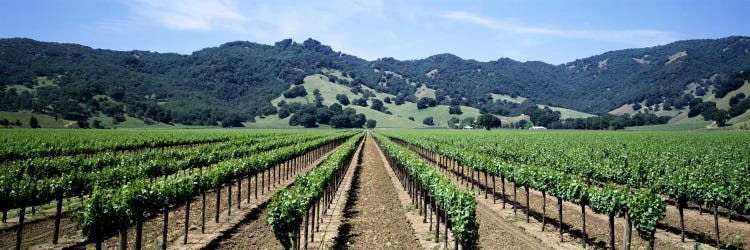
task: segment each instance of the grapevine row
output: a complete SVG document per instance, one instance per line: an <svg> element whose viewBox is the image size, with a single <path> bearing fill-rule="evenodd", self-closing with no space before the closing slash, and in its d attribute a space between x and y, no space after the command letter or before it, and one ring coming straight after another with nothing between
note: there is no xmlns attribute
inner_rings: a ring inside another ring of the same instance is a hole
<svg viewBox="0 0 750 250"><path fill-rule="evenodd" d="M480 135L476 133L464 133L458 134L436 132L432 134L413 134L409 136L427 139L440 144L464 147L469 146L472 151L492 156L507 162L524 165L530 164L542 166L584 178L588 182L593 181L600 184L612 183L636 189L649 189L673 200L679 211L681 237L685 241L685 230L683 212L689 202L711 206L714 213L714 230L715 240L719 245L718 207L728 208L731 221L732 212L742 214L750 214L750 153L747 134L730 132L692 135L666 133L616 134L596 132L524 134L498 133L493 136Z"/></svg>
<svg viewBox="0 0 750 250"><path fill-rule="evenodd" d="M319 136L308 136L273 139L247 147L240 146L227 148L221 147L191 149L178 152L160 152L152 154L148 154L146 159L136 156L124 156L111 158L107 155L93 160L96 164L85 164L69 166L64 164L48 164L50 169L61 168L65 170L26 172L20 176L14 171L0 171L0 210L5 211L9 209L45 204L56 199L60 200L66 197L82 196L88 194L96 187L116 187L133 180L145 178L150 179L171 174L181 170L189 169L194 167L205 166L228 159L241 157L272 149L297 143L301 139L309 140L319 138ZM60 172L45 179L44 172Z"/></svg>
<svg viewBox="0 0 750 250"><path fill-rule="evenodd" d="M210 168L198 172L194 171L183 175L171 176L155 183L151 183L145 179L138 179L118 188L94 190L91 196L80 211L80 225L84 233L97 242L99 247L102 238L116 231L126 230L128 226L136 225L137 236L143 221L162 212L166 213L170 207L184 203L196 195L214 189L218 192L224 184L230 184L245 177L249 178L272 168L288 160L303 155L330 143L339 143L354 134L349 133L340 133L320 139L305 142L253 155L244 158L221 162Z"/></svg>
<svg viewBox="0 0 750 250"><path fill-rule="evenodd" d="M442 210L443 218L447 221L456 240L456 244L460 244L463 249L474 249L478 248L479 228L476 218L476 200L473 194L462 190L443 176L432 166L421 159L419 155L410 150L403 147L392 141L388 137L375 134L376 139L383 149L391 166L404 186L408 188L414 199L421 198L421 202L425 202L422 206L426 209L428 200L432 201L432 206L439 218Z"/></svg>
<svg viewBox="0 0 750 250"><path fill-rule="evenodd" d="M300 226L303 221L308 222L312 220L314 224L319 221L314 218L322 212L320 207L327 207L333 200L333 194L340 184L349 166L356 148L363 137L361 133L351 138L327 158L316 168L296 178L295 185L281 190L274 195L267 208L267 222L275 236L285 249L299 248L300 232ZM305 250L307 247L307 231L305 231ZM314 239L314 232L310 238ZM308 229L307 223L304 230Z"/></svg>
<svg viewBox="0 0 750 250"><path fill-rule="evenodd" d="M558 198L558 209L562 208L562 201L568 201L581 206L584 223L584 238L585 236L585 206L590 206L595 212L607 215L612 222L615 217L625 217L629 223L633 223L640 237L652 244L657 223L665 216L665 204L663 200L647 189L637 190L633 192L622 187L610 185L603 188L589 183L583 178L574 175L570 175L553 169L531 164L510 163L492 156L474 152L470 144L460 144L452 145L448 142L440 140L433 141L414 139L407 135L393 137L410 144L415 145L425 153L434 153L448 158L481 173L513 182L517 186L526 189L527 194L529 187L542 192L544 198L548 193ZM613 245L613 228L610 227L611 240L610 244ZM562 218L558 221L562 223Z"/></svg>
<svg viewBox="0 0 750 250"><path fill-rule="evenodd" d="M113 133L106 131L78 130L67 130L65 136L61 136L60 130L45 129L41 130L20 130L6 131L0 141L0 162L32 158L84 154L92 154L104 152L132 150L144 149L217 142L226 142L238 136L235 132L214 131L210 133L201 132L169 131L144 131L136 130ZM247 136L249 131L241 135ZM258 132L262 134L266 132Z"/></svg>

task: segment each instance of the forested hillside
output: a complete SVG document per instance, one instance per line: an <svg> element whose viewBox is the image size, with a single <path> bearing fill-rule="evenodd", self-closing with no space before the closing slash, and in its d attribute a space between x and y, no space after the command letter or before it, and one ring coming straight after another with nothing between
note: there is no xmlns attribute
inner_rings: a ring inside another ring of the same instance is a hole
<svg viewBox="0 0 750 250"><path fill-rule="evenodd" d="M0 109L7 111L30 111L75 121L103 114L117 121L127 115L147 121L196 125L214 125L226 121L250 121L256 116L275 114L278 110L270 102L295 84L301 84L305 76L324 73L328 68L342 72L341 77L328 76L335 82L355 88L361 85L395 96L395 102L417 102L420 89L434 91L435 102L439 104L472 106L486 112L501 115L518 115L539 104L561 107L597 114L603 114L624 104L641 102L660 103L678 109L690 105L683 95L688 85L695 82L724 93L740 87L732 83L732 77L750 67L750 37L729 37L723 39L681 41L658 47L614 51L560 65L552 65L541 62L519 62L505 58L488 62L466 60L450 54L440 54L423 59L402 61L390 58L369 61L335 51L312 38L298 44L289 39L268 45L246 42L232 42L186 55L140 51L115 51L90 48L82 45L41 42L22 38L0 39L0 93ZM526 98L521 102L494 99L492 94Z"/></svg>

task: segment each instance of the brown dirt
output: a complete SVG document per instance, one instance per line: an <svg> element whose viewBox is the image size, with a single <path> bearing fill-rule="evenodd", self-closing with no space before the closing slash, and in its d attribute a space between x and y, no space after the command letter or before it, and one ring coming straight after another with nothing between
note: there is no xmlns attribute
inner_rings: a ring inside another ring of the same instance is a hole
<svg viewBox="0 0 750 250"><path fill-rule="evenodd" d="M282 247L271 231L271 230L266 221L267 214L265 210L265 203L246 218L249 222L238 228L227 240L221 241L214 247L217 249L281 249Z"/></svg>
<svg viewBox="0 0 750 250"><path fill-rule="evenodd" d="M479 247L487 249L555 249L559 246L543 244L541 240L537 239L517 228L506 219L499 216L487 206L483 204L477 204L477 220L480 226L479 231L480 236Z"/></svg>
<svg viewBox="0 0 750 250"><path fill-rule="evenodd" d="M24 225L23 231L22 248L38 244L42 244L47 242L51 242L54 232L54 218L50 219L44 219L35 221ZM76 223L70 221L70 218L63 216L60 223L60 242L64 242L69 241L69 237L77 234L78 229L77 228ZM0 249L15 249L16 231L17 227L14 226L0 233ZM51 209L53 215L55 213L54 209ZM37 215L39 215L39 211L37 211Z"/></svg>
<svg viewBox="0 0 750 250"><path fill-rule="evenodd" d="M398 198L398 193L387 172L381 154L372 137L368 136L365 140L361 171L355 174L353 184L353 195L350 195L351 207L345 211L347 218L344 226L348 229L341 232L337 240L336 248L351 246L355 249L381 249L390 247L400 249L422 249L414 231L407 221L404 210Z"/></svg>

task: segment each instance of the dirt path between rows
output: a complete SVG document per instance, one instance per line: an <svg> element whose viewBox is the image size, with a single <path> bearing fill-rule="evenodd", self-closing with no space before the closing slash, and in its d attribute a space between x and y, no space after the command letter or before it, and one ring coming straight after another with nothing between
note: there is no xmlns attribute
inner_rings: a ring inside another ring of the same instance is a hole
<svg viewBox="0 0 750 250"><path fill-rule="evenodd" d="M358 184L352 188L354 200L350 196L351 206L344 212L347 216L345 225L349 230L343 235L339 235L336 246L358 249L418 249L422 248L413 228L408 222L403 208L399 199L398 193L387 172L385 163L373 138L368 135L364 141L362 165L353 182Z"/></svg>
<svg viewBox="0 0 750 250"><path fill-rule="evenodd" d="M267 205L267 201L249 215L246 219L247 222L238 228L227 240L221 241L214 247L209 248L222 249L281 249L283 248L271 231L270 227L266 222L267 213L265 207Z"/></svg>
<svg viewBox="0 0 750 250"><path fill-rule="evenodd" d="M266 221L267 215L266 207L270 201L269 199L257 208L243 220L239 226L214 245L210 245L207 249L281 249L283 248L272 232L270 227ZM351 178L351 168L347 173L348 179L346 177L333 202L320 219L322 221L321 225L315 233L316 237L314 242L309 243L310 249L314 249L325 241L332 242L333 237L339 224L331 220L336 219L340 222L343 219L333 211L341 211L340 205L343 201L342 197L347 192L340 192L344 189L349 190L342 185L349 185ZM359 153L359 148L355 154ZM356 162L351 163L353 166Z"/></svg>

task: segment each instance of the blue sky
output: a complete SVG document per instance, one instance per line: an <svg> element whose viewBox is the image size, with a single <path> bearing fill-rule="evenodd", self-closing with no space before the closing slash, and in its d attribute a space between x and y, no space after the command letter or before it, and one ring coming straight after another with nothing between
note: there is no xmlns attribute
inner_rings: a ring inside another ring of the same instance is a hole
<svg viewBox="0 0 750 250"><path fill-rule="evenodd" d="M717 38L735 35L750 35L750 0L684 1L658 0L600 1L523 1L519 0L471 1L346 0L314 1L173 0L148 1L102 0L0 0L0 38L25 37L45 41L77 43L97 48L120 50L136 49L187 54L202 48L217 46L226 42L240 40L269 44L287 38L300 42L311 37L340 51L367 59L390 57L401 59L418 59L441 53L453 53L463 58L485 61L506 57L521 61L537 60L555 64L559 64L613 50L660 45L683 39Z"/></svg>

